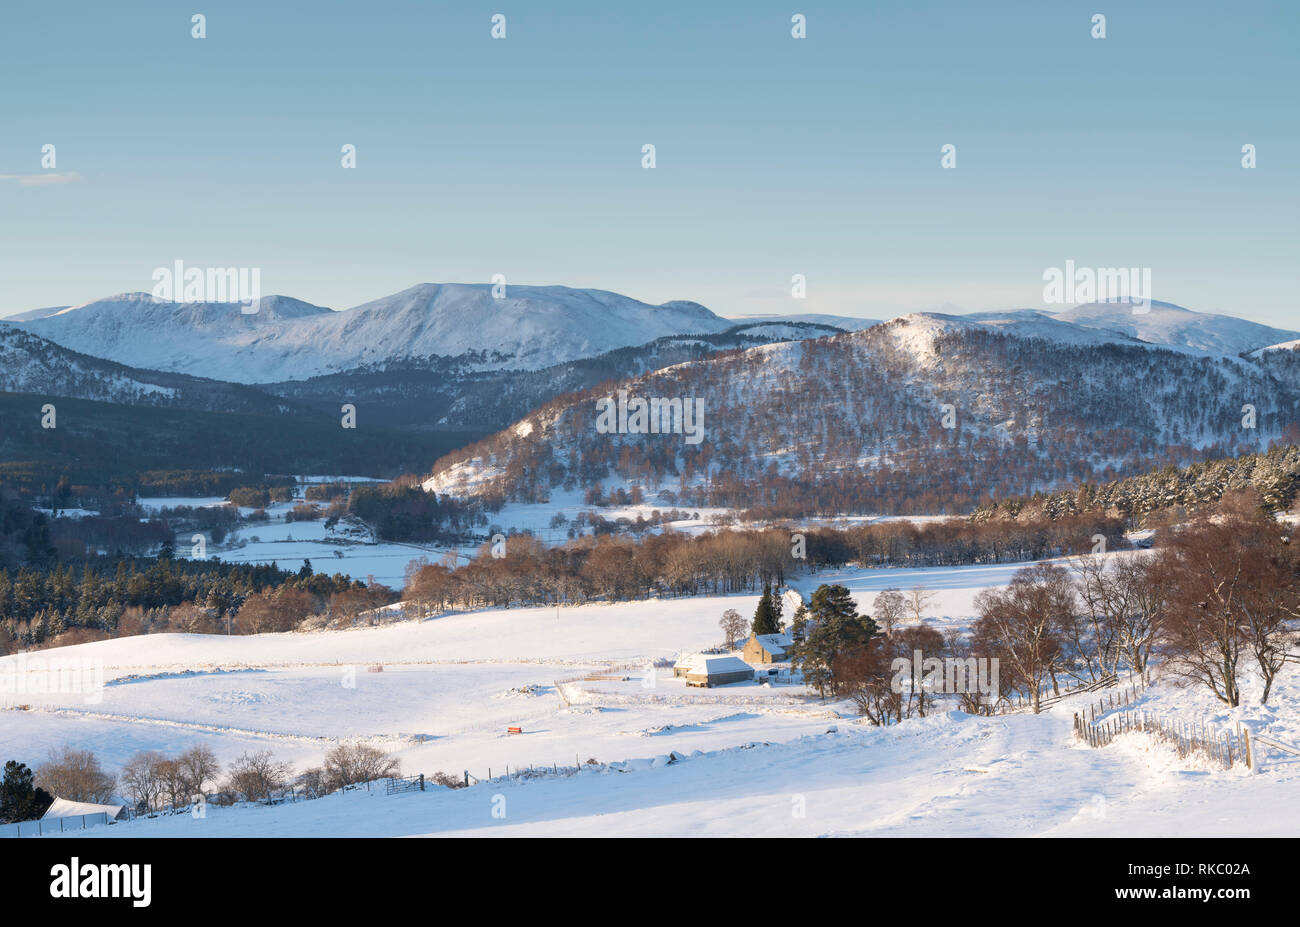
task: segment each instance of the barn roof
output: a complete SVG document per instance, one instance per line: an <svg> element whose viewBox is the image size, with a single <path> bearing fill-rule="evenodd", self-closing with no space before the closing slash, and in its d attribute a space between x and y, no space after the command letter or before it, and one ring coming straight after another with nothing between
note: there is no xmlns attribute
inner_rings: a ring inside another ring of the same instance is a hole
<svg viewBox="0 0 1300 927"><path fill-rule="evenodd" d="M789 633L777 633L779 634L752 635L765 650L773 655L783 655L793 644L793 639Z"/></svg>
<svg viewBox="0 0 1300 927"><path fill-rule="evenodd" d="M89 803L73 801L57 797L42 816L42 819L50 819L95 814L103 812L107 814L110 820L115 819L123 809L123 805Z"/></svg>
<svg viewBox="0 0 1300 927"><path fill-rule="evenodd" d="M680 660L675 666L686 668L690 672L712 676L733 673L752 673L752 668L739 657L697 654L693 654Z"/></svg>

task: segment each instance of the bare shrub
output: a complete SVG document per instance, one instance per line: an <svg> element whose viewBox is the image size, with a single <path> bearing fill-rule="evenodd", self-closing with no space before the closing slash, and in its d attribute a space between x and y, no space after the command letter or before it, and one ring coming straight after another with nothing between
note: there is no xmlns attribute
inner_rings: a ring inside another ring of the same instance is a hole
<svg viewBox="0 0 1300 927"><path fill-rule="evenodd" d="M426 776L426 780L431 783L451 789L465 788L467 784L462 777L457 777L441 771L437 771L431 775Z"/></svg>
<svg viewBox="0 0 1300 927"><path fill-rule="evenodd" d="M324 768L326 786L331 791L350 785L400 775L400 762L380 749L364 744L339 744L325 755Z"/></svg>
<svg viewBox="0 0 1300 927"><path fill-rule="evenodd" d="M261 751L250 754L244 754L230 766L226 790L249 802L264 801L269 803L276 793L285 788L291 773L289 764L275 759L269 751Z"/></svg>

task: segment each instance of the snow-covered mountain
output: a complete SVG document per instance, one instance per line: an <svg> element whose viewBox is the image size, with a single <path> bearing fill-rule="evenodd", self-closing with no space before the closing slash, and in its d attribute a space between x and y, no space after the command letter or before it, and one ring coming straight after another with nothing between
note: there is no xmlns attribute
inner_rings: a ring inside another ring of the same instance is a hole
<svg viewBox="0 0 1300 927"><path fill-rule="evenodd" d="M917 313L902 317L908 324L890 329L898 336L911 341L920 338L926 343L931 343L939 334L980 328L990 331L1022 338L1037 338L1049 340L1061 345L1087 345L1118 344L1134 346L1149 346L1138 339L1118 332L1096 329L1061 320L1049 314L1033 309L990 311L956 315L933 312Z"/></svg>
<svg viewBox="0 0 1300 927"><path fill-rule="evenodd" d="M1193 311L1170 303L1152 300L1148 308L1120 301L1083 304L1061 312L1051 312L1035 309L1014 309L955 314L936 312L917 313L913 315L987 326L1020 336L1049 338L1066 344L1143 343L1200 353L1235 355L1299 337L1300 332L1279 329L1235 317ZM806 321L830 325L846 331L856 331L880 324L875 320L820 314L735 316L734 321Z"/></svg>
<svg viewBox="0 0 1300 927"><path fill-rule="evenodd" d="M494 299L490 284L422 284L339 313L284 296L263 297L258 313L246 314L234 303L176 303L159 301L144 293L124 294L16 324L57 344L129 365L248 383L299 379L407 357L463 357L475 369L531 369L645 343L667 335L719 333L734 325L695 303L680 301L654 306L608 291L562 287L509 286L503 299Z"/></svg>
<svg viewBox="0 0 1300 927"><path fill-rule="evenodd" d="M10 322L29 321L44 318L56 314L69 307L65 305L60 306L46 307L29 310L8 316L0 320L0 322Z"/></svg>
<svg viewBox="0 0 1300 927"><path fill-rule="evenodd" d="M41 338L19 326L0 325L0 393L26 393L48 398L65 397L140 406L176 407L212 411L272 414L302 407L253 388L174 373L139 369L76 352Z"/></svg>
<svg viewBox="0 0 1300 927"><path fill-rule="evenodd" d="M608 291L557 286L509 286L503 299L496 299L489 284L421 284L398 293L339 312L284 296L263 297L257 313L246 313L234 303L176 303L157 300L145 293L123 294L78 306L35 309L4 321L73 350L140 368L171 371L241 383L285 382L421 358L454 359L456 368L467 371L535 370L673 336L717 334L741 324L751 335L793 340L879 326L875 320L823 314L768 314L724 319L696 302L677 300L654 306ZM1197 312L1155 301L1148 312L1136 313L1128 303L1093 303L1057 313L1026 309L954 315L921 313L946 325L979 326L1021 336L1046 338L1066 344L1147 343L1190 352L1233 355L1290 340L1300 335L1241 319Z"/></svg>
<svg viewBox="0 0 1300 927"><path fill-rule="evenodd" d="M333 411L342 397L365 408L368 421L399 428L434 429L487 432L503 428L559 395L584 390L606 381L634 376L702 358L716 352L749 348L767 343L815 338L840 333L832 327L806 323L742 323L718 334L665 336L643 345L620 348L591 357L572 360L532 370L509 369L483 370L470 368L462 361L427 357L388 361L323 376L258 385L258 389L325 411Z"/></svg>
<svg viewBox="0 0 1300 927"><path fill-rule="evenodd" d="M961 511L989 494L1028 493L1054 485L1109 478L1209 451L1261 450L1295 424L1300 403L1300 370L1230 356L1162 349L1118 334L1078 326L1031 311L964 317L921 312L853 333L716 355L553 401L498 434L435 463L427 490L538 501L558 487L577 488L606 480L672 492L666 503L767 507L774 511ZM702 440L688 444L681 434L621 433L598 427L599 402L621 388L631 397L698 400L704 416ZM1253 426L1242 421L1249 404Z"/></svg>
<svg viewBox="0 0 1300 927"><path fill-rule="evenodd" d="M1185 348L1208 353L1236 355L1269 345L1300 337L1300 332L1279 329L1235 317L1194 311L1169 303L1153 300L1147 312L1136 311L1132 303L1119 301L1088 303L1052 315L1057 320L1089 328L1113 332L1157 344Z"/></svg>

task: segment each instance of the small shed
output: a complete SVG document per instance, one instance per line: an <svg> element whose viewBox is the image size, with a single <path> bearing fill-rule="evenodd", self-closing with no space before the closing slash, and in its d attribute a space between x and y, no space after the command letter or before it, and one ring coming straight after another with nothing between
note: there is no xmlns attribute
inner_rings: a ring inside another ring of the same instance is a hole
<svg viewBox="0 0 1300 927"><path fill-rule="evenodd" d="M674 677L685 677L687 686L711 687L730 684L738 682L751 681L754 677L754 670L742 660L733 656L720 656L696 654L682 659L674 667Z"/></svg>
<svg viewBox="0 0 1300 927"><path fill-rule="evenodd" d="M785 662L789 659L788 652L793 644L791 635L787 633L761 635L752 634L742 650L743 659L746 663L757 664L768 664Z"/></svg>
<svg viewBox="0 0 1300 927"><path fill-rule="evenodd" d="M108 821L116 821L122 814L125 806L117 804L103 804L73 801L59 797L55 797L52 803L42 816L42 820L49 819L78 817L90 815L105 814Z"/></svg>

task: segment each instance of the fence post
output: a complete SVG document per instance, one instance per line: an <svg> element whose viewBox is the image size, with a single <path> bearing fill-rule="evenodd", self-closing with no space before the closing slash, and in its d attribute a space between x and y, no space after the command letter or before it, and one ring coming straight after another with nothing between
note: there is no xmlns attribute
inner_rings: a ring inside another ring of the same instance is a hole
<svg viewBox="0 0 1300 927"><path fill-rule="evenodd" d="M1247 768L1253 772L1255 768L1255 760L1248 728L1243 728L1242 730L1244 741L1244 751Z"/></svg>
<svg viewBox="0 0 1300 927"><path fill-rule="evenodd" d="M421 792L425 791L424 774L420 772L419 777L419 786Z"/></svg>

